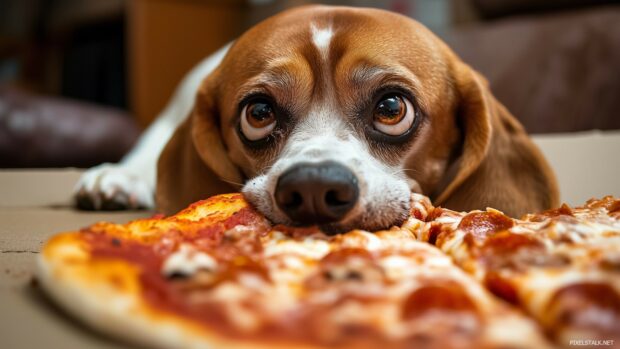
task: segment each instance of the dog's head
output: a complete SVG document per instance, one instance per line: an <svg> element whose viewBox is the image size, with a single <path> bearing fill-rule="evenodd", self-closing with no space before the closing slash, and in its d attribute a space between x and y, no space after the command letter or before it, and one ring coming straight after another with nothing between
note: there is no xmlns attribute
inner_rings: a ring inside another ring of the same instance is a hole
<svg viewBox="0 0 620 349"><path fill-rule="evenodd" d="M400 222L409 214L409 195L411 191L424 193L440 201L445 200L475 169L485 155L491 139L491 120L484 84L476 73L458 59L446 45L420 24L406 17L380 10L313 6L287 11L258 24L235 42L219 66L203 83L190 121L194 147L212 174L228 183L244 183L242 191L248 200L274 222L288 224L318 224L330 231L346 230L351 228L380 229Z"/></svg>

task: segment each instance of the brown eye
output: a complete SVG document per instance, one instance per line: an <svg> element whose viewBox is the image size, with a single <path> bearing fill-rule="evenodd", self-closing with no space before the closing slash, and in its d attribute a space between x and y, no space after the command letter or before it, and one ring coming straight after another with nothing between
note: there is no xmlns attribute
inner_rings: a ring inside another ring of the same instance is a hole
<svg viewBox="0 0 620 349"><path fill-rule="evenodd" d="M394 125L401 121L404 116L405 116L407 109L405 104L401 97L396 95L392 95L385 98L378 103L376 107L374 112L374 116L375 120L384 124L389 125Z"/></svg>
<svg viewBox="0 0 620 349"><path fill-rule="evenodd" d="M410 128L413 123L414 117L414 112L412 104L405 98L399 95L392 94L384 97L377 104L373 112L373 123L376 129L388 135L397 136L403 134Z"/></svg>
<svg viewBox="0 0 620 349"><path fill-rule="evenodd" d="M274 128L276 123L275 113L270 103L263 101L258 101L249 104L244 107L241 113L241 130L246 138L252 141L262 139L269 135Z"/></svg>
<svg viewBox="0 0 620 349"><path fill-rule="evenodd" d="M258 102L256 103L250 104L246 110L246 114L248 122L252 127L258 128L262 128L270 124L275 121L275 115L270 104L262 102Z"/></svg>

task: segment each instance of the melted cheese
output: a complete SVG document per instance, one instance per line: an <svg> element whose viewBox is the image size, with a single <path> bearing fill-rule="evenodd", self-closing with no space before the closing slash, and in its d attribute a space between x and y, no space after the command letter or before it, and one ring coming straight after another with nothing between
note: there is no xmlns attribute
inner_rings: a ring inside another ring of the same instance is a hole
<svg viewBox="0 0 620 349"><path fill-rule="evenodd" d="M320 259L330 252L330 244L325 241L311 238L307 238L301 241L287 240L269 240L264 247L264 256L269 257L282 254L295 254L314 259Z"/></svg>
<svg viewBox="0 0 620 349"><path fill-rule="evenodd" d="M162 268L162 273L167 276L175 274L179 274L191 276L199 270L215 270L217 267L217 261L205 252L199 251L190 245L186 244L182 244L179 249L168 257L164 262Z"/></svg>
<svg viewBox="0 0 620 349"><path fill-rule="evenodd" d="M375 251L383 248L383 241L378 237L374 234L365 231L358 230L345 234L341 236L341 246L347 248L359 248L366 249L370 251Z"/></svg>

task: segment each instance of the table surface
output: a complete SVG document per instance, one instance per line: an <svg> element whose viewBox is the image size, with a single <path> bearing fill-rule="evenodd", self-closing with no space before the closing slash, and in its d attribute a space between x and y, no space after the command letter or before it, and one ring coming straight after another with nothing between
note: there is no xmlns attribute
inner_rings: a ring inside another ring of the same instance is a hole
<svg viewBox="0 0 620 349"><path fill-rule="evenodd" d="M16 349L21 348L56 348L60 349L123 348L129 347L92 331L79 323L53 305L46 297L33 279L33 274L37 256L42 245L48 238L58 232L75 230L101 220L123 223L135 219L151 215L151 212L144 211L124 212L79 212L71 207L70 192L80 174L77 170L0 171L0 347Z"/></svg>

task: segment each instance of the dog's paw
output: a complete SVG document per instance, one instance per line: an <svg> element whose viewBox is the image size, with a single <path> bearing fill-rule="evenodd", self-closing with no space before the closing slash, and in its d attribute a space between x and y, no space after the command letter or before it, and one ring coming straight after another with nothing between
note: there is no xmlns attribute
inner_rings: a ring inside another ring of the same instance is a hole
<svg viewBox="0 0 620 349"><path fill-rule="evenodd" d="M154 203L153 192L149 185L143 178L122 166L111 164L102 164L86 171L81 177L74 189L74 197L76 206L81 209L86 210L116 210L135 209L154 208Z"/></svg>

